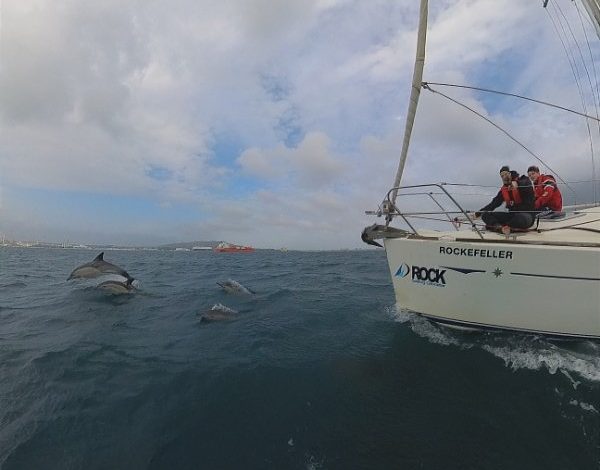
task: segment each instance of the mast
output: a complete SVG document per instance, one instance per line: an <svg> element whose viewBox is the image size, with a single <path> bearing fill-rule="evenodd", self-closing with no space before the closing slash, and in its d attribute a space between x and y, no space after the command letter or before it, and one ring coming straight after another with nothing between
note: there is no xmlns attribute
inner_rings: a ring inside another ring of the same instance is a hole
<svg viewBox="0 0 600 470"><path fill-rule="evenodd" d="M394 183L394 188L397 188L400 184L407 155L415 117L420 94L425 56L428 9L428 0L421 0L420 7L420 16L417 41L417 45L411 92L404 133L404 137L399 164ZM397 196L397 189L394 189L390 199L394 204Z"/></svg>
<svg viewBox="0 0 600 470"><path fill-rule="evenodd" d="M582 0L582 3L586 10L595 28L597 34L600 38L600 9L599 0Z"/></svg>

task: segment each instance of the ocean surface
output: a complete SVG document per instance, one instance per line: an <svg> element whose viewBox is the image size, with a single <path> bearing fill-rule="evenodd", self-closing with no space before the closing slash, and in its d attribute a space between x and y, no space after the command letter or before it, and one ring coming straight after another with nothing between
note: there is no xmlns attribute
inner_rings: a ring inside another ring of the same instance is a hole
<svg viewBox="0 0 600 470"><path fill-rule="evenodd" d="M0 464L2 469L556 469L600 469L600 343L560 341L525 335L459 332L431 324L412 313L396 309L384 250L332 252L260 252L244 254L115 250L105 251L105 259L122 267L138 280L136 294L115 296L96 289L99 280L66 281L70 271L99 254L90 250L0 248ZM200 316L217 303L238 311L229 321L204 323ZM215 283L234 279L257 293L250 296L228 294Z"/></svg>

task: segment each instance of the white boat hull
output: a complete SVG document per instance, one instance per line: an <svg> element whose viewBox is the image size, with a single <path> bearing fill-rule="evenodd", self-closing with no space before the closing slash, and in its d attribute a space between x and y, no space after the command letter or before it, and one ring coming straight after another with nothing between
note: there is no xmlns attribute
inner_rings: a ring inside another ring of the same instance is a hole
<svg viewBox="0 0 600 470"><path fill-rule="evenodd" d="M600 251L599 247L534 245L505 242L449 241L433 239L388 238L385 243L389 266L398 305L438 321L470 327L504 329L564 336L600 338Z"/></svg>

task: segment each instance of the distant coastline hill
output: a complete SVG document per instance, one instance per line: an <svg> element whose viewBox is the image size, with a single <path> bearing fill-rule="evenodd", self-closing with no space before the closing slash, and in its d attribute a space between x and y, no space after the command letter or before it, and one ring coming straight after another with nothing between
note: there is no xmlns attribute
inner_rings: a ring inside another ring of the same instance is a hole
<svg viewBox="0 0 600 470"><path fill-rule="evenodd" d="M191 249L195 247L208 247L213 248L218 245L221 241L194 241L190 242L184 242L167 244L158 246L157 249L171 250L179 248L187 249Z"/></svg>

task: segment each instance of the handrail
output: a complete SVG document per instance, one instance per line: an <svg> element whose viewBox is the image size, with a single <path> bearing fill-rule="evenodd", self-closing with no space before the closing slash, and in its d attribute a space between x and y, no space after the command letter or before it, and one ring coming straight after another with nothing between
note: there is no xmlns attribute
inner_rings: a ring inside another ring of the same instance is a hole
<svg viewBox="0 0 600 470"><path fill-rule="evenodd" d="M452 218L450 216L445 210L443 206L435 199L432 192L429 192L428 194L433 201L441 210L445 212L447 217L451 223L453 222ZM459 230L457 226L454 223L453 225L457 232Z"/></svg>
<svg viewBox="0 0 600 470"><path fill-rule="evenodd" d="M441 210L440 214L445 214L452 224L453 220L449 214L462 214L471 225L474 231L476 231L479 237L483 240L484 236L469 214L448 191L444 188L442 184L433 183L431 184L426 184L403 186L397 186L390 189L387 194L382 204L383 212L386 216L386 226L388 226L394 216L400 216L415 234L419 236L418 232L408 220L407 217L428 214L439 214L437 213L428 213L424 212L410 213L404 213L398 210L392 199L400 190L423 188L430 188L434 187L439 189L456 207L459 211L451 211L445 210L443 206L435 199L432 192L422 193L422 195L428 195ZM454 226L457 231L458 229L456 226ZM407 195L415 194L413 193Z"/></svg>

